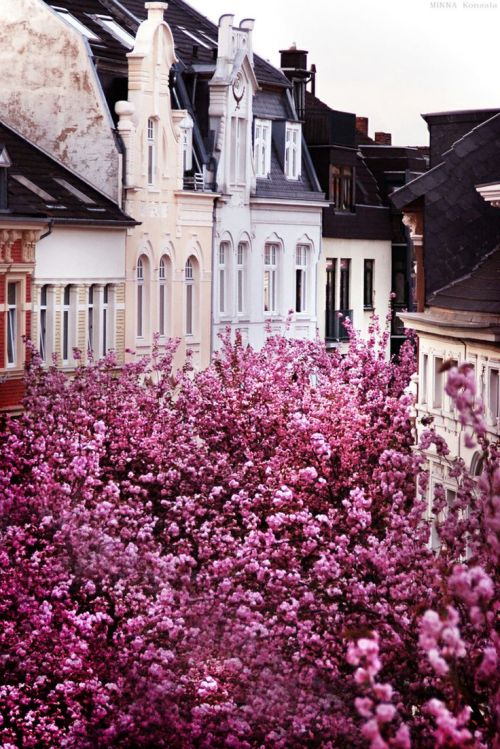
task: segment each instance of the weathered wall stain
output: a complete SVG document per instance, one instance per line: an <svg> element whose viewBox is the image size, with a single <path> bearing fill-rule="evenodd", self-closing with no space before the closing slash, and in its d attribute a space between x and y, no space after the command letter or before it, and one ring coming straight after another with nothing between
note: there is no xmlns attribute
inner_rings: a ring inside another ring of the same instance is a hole
<svg viewBox="0 0 500 749"><path fill-rule="evenodd" d="M105 102L94 75L86 44L78 32L70 27L41 0L0 0L0 107L3 120L114 199L118 197L119 156Z"/></svg>

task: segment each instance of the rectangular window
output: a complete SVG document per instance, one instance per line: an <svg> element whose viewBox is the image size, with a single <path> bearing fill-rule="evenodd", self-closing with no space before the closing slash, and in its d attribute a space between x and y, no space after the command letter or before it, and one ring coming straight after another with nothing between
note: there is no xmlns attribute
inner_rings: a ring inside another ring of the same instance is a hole
<svg viewBox="0 0 500 749"><path fill-rule="evenodd" d="M289 179L297 180L300 176L301 170L301 125L298 123L287 123L285 133L285 176Z"/></svg>
<svg viewBox="0 0 500 749"><path fill-rule="evenodd" d="M71 311L71 285L64 286L63 295L63 317L62 354L63 364L68 364L70 357L71 337L70 333L71 317L70 313Z"/></svg>
<svg viewBox="0 0 500 749"><path fill-rule="evenodd" d="M265 245L264 258L264 312L273 313L277 311L277 271L278 249L277 245Z"/></svg>
<svg viewBox="0 0 500 749"><path fill-rule="evenodd" d="M147 127L147 171L148 185L153 186L155 181L156 161L156 124L154 119L150 118L149 117Z"/></svg>
<svg viewBox="0 0 500 749"><path fill-rule="evenodd" d="M7 365L12 367L17 364L18 332L19 318L18 307L19 285L15 282L9 282L7 285Z"/></svg>
<svg viewBox="0 0 500 749"><path fill-rule="evenodd" d="M226 306L227 308L227 265L229 253L229 243L223 241L219 246L218 264L219 270L219 311L222 315L227 311Z"/></svg>
<svg viewBox="0 0 500 749"><path fill-rule="evenodd" d="M374 260L370 259L364 259L364 309L374 309Z"/></svg>
<svg viewBox="0 0 500 749"><path fill-rule="evenodd" d="M335 337L336 293L336 276L337 260L334 258L327 258L326 265L326 299L325 322L325 334L326 338L331 340Z"/></svg>
<svg viewBox="0 0 500 749"><path fill-rule="evenodd" d="M271 131L272 125L271 121L256 119L254 126L254 157L255 169L257 178L267 178L270 172L271 156Z"/></svg>
<svg viewBox="0 0 500 749"><path fill-rule="evenodd" d="M237 256L237 313L242 315L245 311L245 306L246 302L245 295L245 265L247 250L247 244L243 242L238 243Z"/></svg>
<svg viewBox="0 0 500 749"><path fill-rule="evenodd" d="M87 320L87 351L94 351L94 287L95 286L91 285L88 290Z"/></svg>
<svg viewBox="0 0 500 749"><path fill-rule="evenodd" d="M105 285L103 289L103 297L102 320L102 355L105 356L107 352L108 348L108 317L109 295L109 285Z"/></svg>
<svg viewBox="0 0 500 749"><path fill-rule="evenodd" d="M233 117L231 121L231 142L232 146L231 171L231 183L244 183L246 175L245 163L246 161L246 122L243 118Z"/></svg>
<svg viewBox="0 0 500 749"><path fill-rule="evenodd" d="M354 184L354 169L350 166L342 166L330 165L330 180L329 193L330 201L338 211L352 211L354 208Z"/></svg>
<svg viewBox="0 0 500 749"><path fill-rule="evenodd" d="M47 362L47 293L48 289L47 285L43 285L40 291L39 322L39 351L42 361Z"/></svg>
<svg viewBox="0 0 500 749"><path fill-rule="evenodd" d="M307 263L309 246L305 245L297 245L296 250L296 295L295 308L296 312L304 312L306 309L307 295L306 291L307 271Z"/></svg>
<svg viewBox="0 0 500 749"><path fill-rule="evenodd" d="M192 170L192 127L183 127L181 131L182 135L183 168L184 172Z"/></svg>
<svg viewBox="0 0 500 749"><path fill-rule="evenodd" d="M421 379L420 400L421 403L426 404L428 397L428 365L429 357L427 354L423 354L422 361Z"/></svg>
<svg viewBox="0 0 500 749"><path fill-rule="evenodd" d="M496 424L500 418L500 369L489 369L488 396L488 407L491 423Z"/></svg>
<svg viewBox="0 0 500 749"><path fill-rule="evenodd" d="M443 357L434 357L434 378L433 401L433 408L442 408L443 403L444 381L444 375L442 371L443 361Z"/></svg>
<svg viewBox="0 0 500 749"><path fill-rule="evenodd" d="M343 313L349 309L350 295L350 259L340 259L340 311Z"/></svg>
<svg viewBox="0 0 500 749"><path fill-rule="evenodd" d="M189 282L186 286L186 335L193 335L193 284Z"/></svg>

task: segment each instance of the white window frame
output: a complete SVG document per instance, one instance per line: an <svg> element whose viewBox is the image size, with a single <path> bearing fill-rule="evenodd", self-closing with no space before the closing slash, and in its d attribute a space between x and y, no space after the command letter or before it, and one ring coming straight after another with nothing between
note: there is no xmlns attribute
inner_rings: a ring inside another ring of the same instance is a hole
<svg viewBox="0 0 500 749"><path fill-rule="evenodd" d="M148 294L147 283L148 279L149 261L145 254L141 254L137 260L136 269L136 337L142 341L146 338L147 332L147 324Z"/></svg>
<svg viewBox="0 0 500 749"><path fill-rule="evenodd" d="M230 180L232 184L245 184L246 178L246 153L247 121L244 117L233 116L231 119L231 150L230 173Z"/></svg>
<svg viewBox="0 0 500 749"><path fill-rule="evenodd" d="M496 362L492 363L489 363L486 370L487 377L486 398L486 412L488 422L495 427L500 426L500 362Z"/></svg>
<svg viewBox="0 0 500 749"><path fill-rule="evenodd" d="M284 169L286 178L290 180L298 180L301 175L301 123L286 123L285 134L285 150Z"/></svg>
<svg viewBox="0 0 500 749"><path fill-rule="evenodd" d="M240 241L238 244L236 256L236 311L238 316L244 316L247 312L247 291L246 287L247 281L247 265L249 246L248 242L244 241Z"/></svg>
<svg viewBox="0 0 500 749"><path fill-rule="evenodd" d="M193 148L192 144L193 140L193 123L190 117L185 117L181 123L180 127L181 131L182 155L183 167L183 173L192 170L193 166Z"/></svg>
<svg viewBox="0 0 500 749"><path fill-rule="evenodd" d="M112 328L111 323L111 310L112 284L104 284L102 291L102 306L100 318L101 324L101 333L102 355L104 358L111 347L110 343L111 339L111 332Z"/></svg>
<svg viewBox="0 0 500 749"><path fill-rule="evenodd" d="M80 21L75 17L65 8L55 5L51 5L51 7L57 14L61 18L78 31L90 41L99 41L101 38L89 29Z"/></svg>
<svg viewBox="0 0 500 749"><path fill-rule="evenodd" d="M167 301L168 261L169 263L168 256L164 254L160 259L158 270L158 319L159 321L158 330L160 337L165 338L168 334L168 321L169 319Z"/></svg>
<svg viewBox="0 0 500 749"><path fill-rule="evenodd" d="M88 287L87 294L87 355L92 354L94 357L96 353L95 348L95 313L96 297L95 292L96 288L96 284L92 284Z"/></svg>
<svg viewBox="0 0 500 749"><path fill-rule="evenodd" d="M308 283L308 271L311 248L308 244L300 243L296 245L295 260L295 309L296 313L304 313L308 311L309 296L307 287ZM300 293L300 300L297 299ZM299 286L299 278L301 279Z"/></svg>
<svg viewBox="0 0 500 749"><path fill-rule="evenodd" d="M6 317L6 362L7 368L15 368L19 366L19 340L20 336L21 310L20 301L22 292L20 279L8 279L6 284L7 300L6 308L7 312ZM14 298L12 303L9 292L12 287L14 294Z"/></svg>
<svg viewBox="0 0 500 749"><path fill-rule="evenodd" d="M185 303L185 334L190 337L194 336L195 332L195 271L191 255L186 261L184 271L186 292Z"/></svg>
<svg viewBox="0 0 500 749"><path fill-rule="evenodd" d="M433 383L432 394L432 407L435 409L442 410L444 403L444 388L445 380L444 373L439 371L444 362L444 355L443 355L433 357L433 375L432 379Z"/></svg>
<svg viewBox="0 0 500 749"><path fill-rule="evenodd" d="M230 243L227 241L223 241L219 243L218 254L218 273L217 277L218 283L218 310L220 315L227 315L229 312L228 285L230 251Z"/></svg>
<svg viewBox="0 0 500 749"><path fill-rule="evenodd" d="M156 184L157 160L157 120L153 117L149 117L147 121L147 181L148 187L154 187Z"/></svg>
<svg viewBox="0 0 500 749"><path fill-rule="evenodd" d="M254 122L254 159L256 178L267 178L271 170L271 143L272 121L256 118Z"/></svg>
<svg viewBox="0 0 500 749"><path fill-rule="evenodd" d="M264 251L264 268L263 291L263 303L265 315L276 315L278 312L278 293L279 271L279 262L280 244L271 242L265 244Z"/></svg>
<svg viewBox="0 0 500 749"><path fill-rule="evenodd" d="M77 294L77 287L73 284L69 283L62 286L61 310L62 308L61 323L61 359L63 366L72 366L73 362L73 349L76 345L75 336L75 322Z"/></svg>

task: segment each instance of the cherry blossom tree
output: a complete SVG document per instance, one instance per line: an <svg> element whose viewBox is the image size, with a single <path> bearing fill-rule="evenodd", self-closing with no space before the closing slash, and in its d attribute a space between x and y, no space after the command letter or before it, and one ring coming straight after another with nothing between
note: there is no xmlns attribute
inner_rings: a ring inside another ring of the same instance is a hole
<svg viewBox="0 0 500 749"><path fill-rule="evenodd" d="M439 555L429 549L422 458L412 448L411 398L406 389L415 364L408 344L398 364L385 361L386 337L379 338L374 321L368 343L353 335L347 355L327 354L320 343L271 336L259 353L227 338L210 368L196 374L189 363L179 372L171 368L176 343L118 371L112 356L79 369L71 380L54 367L46 371L34 357L28 373L25 411L19 418L6 419L1 437L0 514L0 738L4 749L16 747L237 747L368 747L499 746L495 726L498 642L493 632L498 595L493 575L498 561L499 483L498 456L481 431L481 419L468 371L452 372L450 391L483 446L485 471L478 487L460 466L454 466L460 488L457 505L438 529L443 541ZM445 452L436 434L424 438Z"/></svg>

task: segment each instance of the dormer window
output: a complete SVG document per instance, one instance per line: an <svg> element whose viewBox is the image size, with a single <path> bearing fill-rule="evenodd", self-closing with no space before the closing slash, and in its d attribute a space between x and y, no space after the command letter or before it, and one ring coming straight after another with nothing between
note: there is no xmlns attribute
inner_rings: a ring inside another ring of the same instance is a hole
<svg viewBox="0 0 500 749"><path fill-rule="evenodd" d="M99 37L66 9L62 7L51 5L52 9L65 21L78 31L90 41L99 41Z"/></svg>
<svg viewBox="0 0 500 749"><path fill-rule="evenodd" d="M148 186L154 186L155 182L156 162L156 122L154 118L149 118L147 125L147 170Z"/></svg>
<svg viewBox="0 0 500 749"><path fill-rule="evenodd" d="M254 125L254 159L256 175L257 178L267 178L270 172L271 160L271 134L272 124L270 120L266 120L256 119Z"/></svg>
<svg viewBox="0 0 500 749"><path fill-rule="evenodd" d="M300 123L287 123L285 133L285 176L289 179L296 180L300 177L301 171L301 127Z"/></svg>
<svg viewBox="0 0 500 749"><path fill-rule="evenodd" d="M329 189L330 201L338 211L350 211L354 210L355 197L354 188L355 184L354 177L354 168L346 165L342 166L330 165L330 184Z"/></svg>

